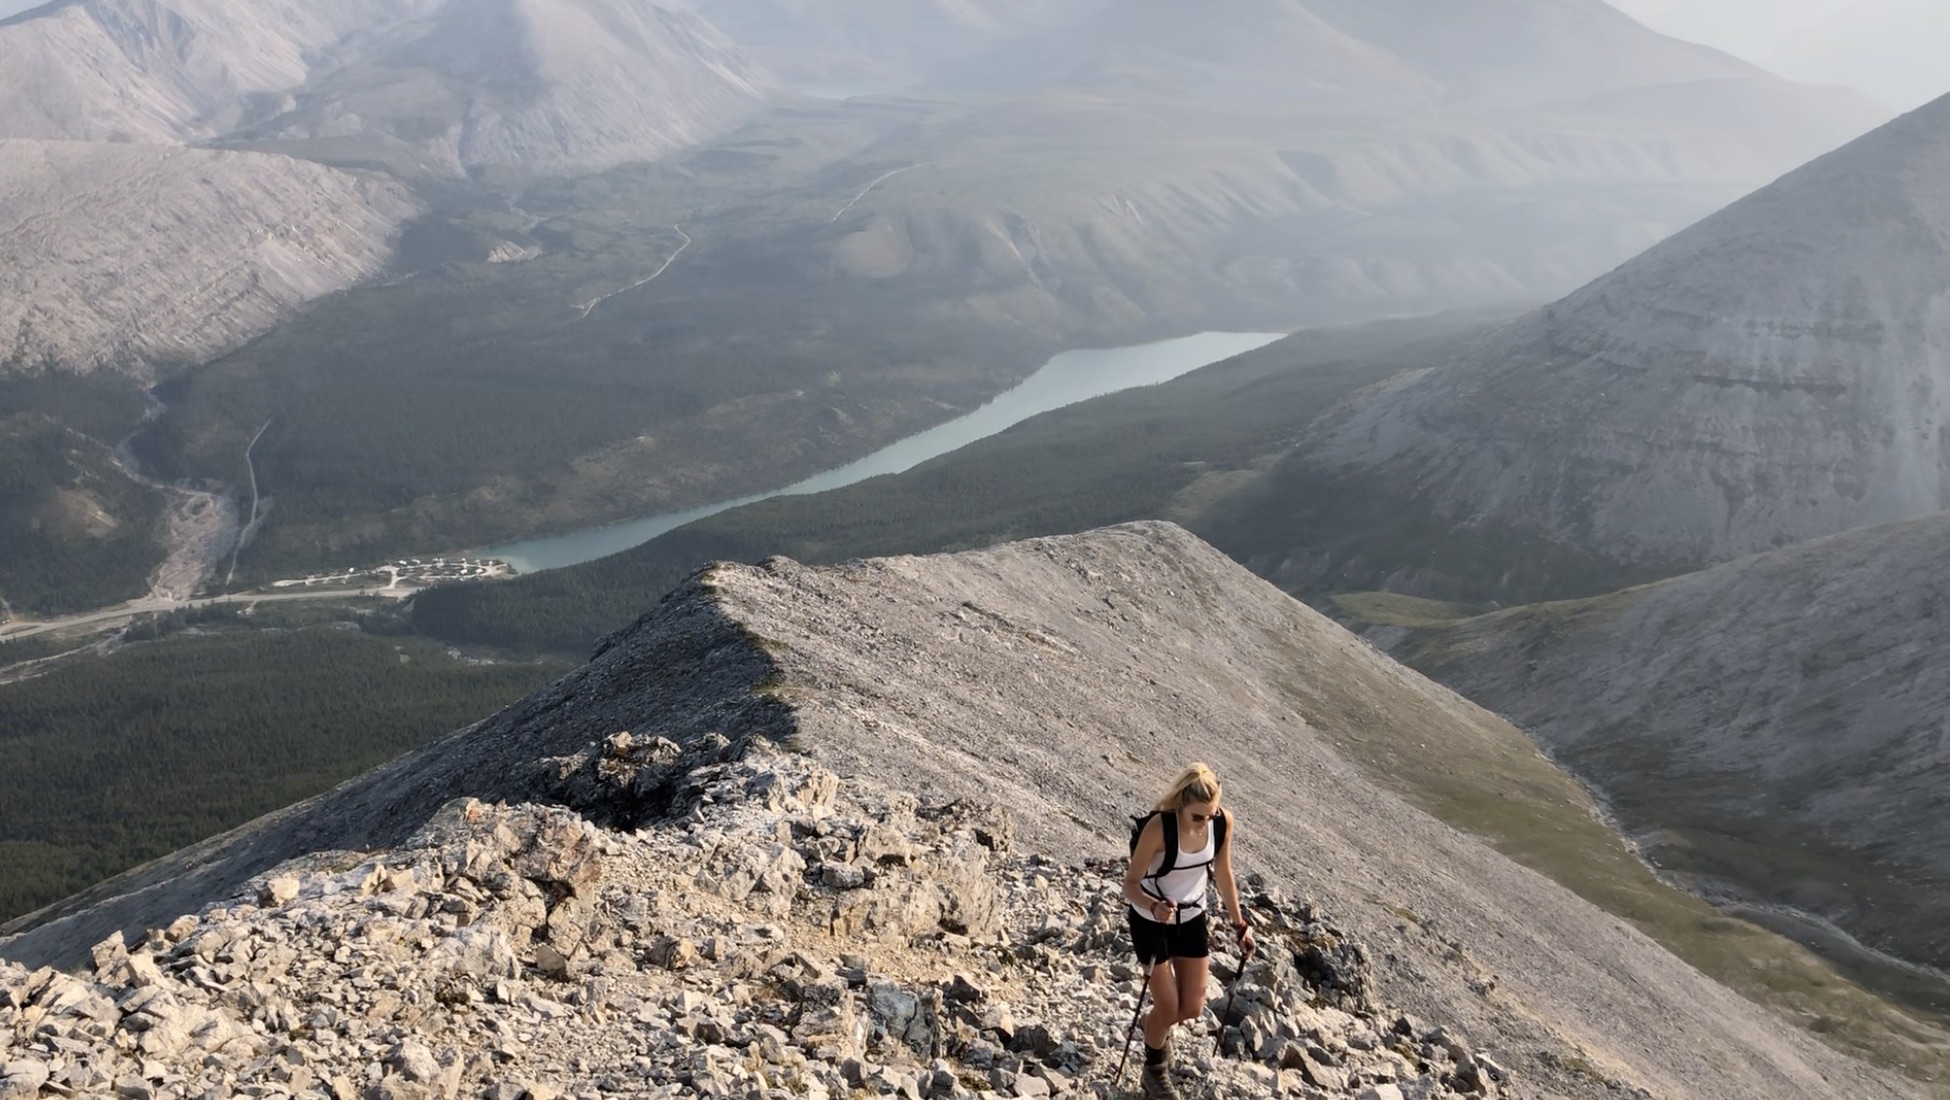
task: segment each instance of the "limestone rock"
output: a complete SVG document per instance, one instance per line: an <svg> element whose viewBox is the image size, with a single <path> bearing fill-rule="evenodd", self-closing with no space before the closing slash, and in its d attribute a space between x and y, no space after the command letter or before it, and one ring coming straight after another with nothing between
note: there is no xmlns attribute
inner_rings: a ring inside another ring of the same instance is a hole
<svg viewBox="0 0 1950 1100"><path fill-rule="evenodd" d="M400 185L281 156L177 147L0 138L0 371L48 363L74 370L120 369L146 375L151 364L205 360L262 332L309 300L343 289L385 266L399 225L419 211L418 202ZM0 24L0 57L13 28Z"/></svg>

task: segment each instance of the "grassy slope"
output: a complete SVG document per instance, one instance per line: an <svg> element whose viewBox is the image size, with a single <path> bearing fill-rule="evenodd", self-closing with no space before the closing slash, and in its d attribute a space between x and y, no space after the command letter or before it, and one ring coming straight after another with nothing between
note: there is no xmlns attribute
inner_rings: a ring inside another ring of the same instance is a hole
<svg viewBox="0 0 1950 1100"><path fill-rule="evenodd" d="M108 657L69 658L50 672L0 689L0 918L24 914L125 869L324 790L387 759L469 722L565 673L562 663L481 664L457 660L425 640L374 637L342 624L293 630L259 630L180 637L124 648Z"/></svg>
<svg viewBox="0 0 1950 1100"><path fill-rule="evenodd" d="M713 559L752 560L778 553L815 564L865 556L963 549L1026 536L1080 531L1137 518L1170 518L1196 526L1202 508L1341 395L1421 364L1450 338L1484 323L1475 316L1459 315L1304 333L1160 386L1114 394L1039 416L911 471L812 496L777 498L715 516L613 557L502 584L440 588L416 598L415 625L440 638L583 653L600 634L627 623L700 564Z"/></svg>
<svg viewBox="0 0 1950 1100"><path fill-rule="evenodd" d="M1803 830L1788 830L1765 815L1729 811L1724 777L1703 773L1683 760L1662 759L1657 748L1624 734L1568 754L1563 762L1603 790L1610 810L1634 831L1650 830L1642 844L1662 873L1710 892L1768 899L1788 896L1812 883L1846 883L1849 894L1866 906L1902 913L1929 894L1928 887L1889 871L1861 853L1842 850ZM1356 629L1369 626L1405 628L1390 653L1433 678L1466 687L1470 665L1484 661L1514 668L1562 645L1566 638L1604 623L1633 600L1660 587L1642 586L1599 597L1526 605L1477 615L1458 605L1415 600L1388 593L1356 593L1333 597L1333 608ZM1943 981L1851 950L1830 956L1848 975L1939 1021L1950 1022L1950 992ZM1631 661L1630 652L1608 650L1616 661ZM1823 1030L1837 1025L1827 1014L1817 1023Z"/></svg>

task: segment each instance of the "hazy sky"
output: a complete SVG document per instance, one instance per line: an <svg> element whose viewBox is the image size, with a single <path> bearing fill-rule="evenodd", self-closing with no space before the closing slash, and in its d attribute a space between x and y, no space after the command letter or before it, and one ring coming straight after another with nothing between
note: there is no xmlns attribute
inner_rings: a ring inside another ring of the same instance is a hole
<svg viewBox="0 0 1950 1100"><path fill-rule="evenodd" d="M1945 0L1609 0L1615 6L1663 33L1720 48L1790 78L1809 82L1845 84L1860 88L1898 109L1911 108L1950 92L1950 68L1942 61L1950 46L1950 3Z"/></svg>
<svg viewBox="0 0 1950 1100"><path fill-rule="evenodd" d="M1893 107L1906 110L1950 91L1950 67L1942 59L1950 53L1950 0L1610 0L1614 5L1663 33L1720 48L1785 76L1804 81L1847 84L1866 90ZM46 0L0 0L0 18L34 7Z"/></svg>

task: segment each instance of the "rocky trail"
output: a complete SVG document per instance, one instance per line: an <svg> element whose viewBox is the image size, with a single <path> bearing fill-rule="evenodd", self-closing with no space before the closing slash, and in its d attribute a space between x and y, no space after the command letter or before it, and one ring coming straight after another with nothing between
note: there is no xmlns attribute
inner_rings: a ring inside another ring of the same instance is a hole
<svg viewBox="0 0 1950 1100"><path fill-rule="evenodd" d="M1141 980L1129 957L1115 864L1060 864L1014 847L1012 821L995 807L920 799L826 771L808 758L760 744L739 760L696 764L678 777L689 812L640 829L604 829L564 808L455 801L395 851L316 854L261 875L240 896L130 941L117 933L95 948L91 975L0 964L0 1096L432 1098L797 1097L1106 1097ZM1377 1000L1365 947L1273 884L1252 880L1245 892L1263 935L1223 1024L1227 1055L1213 1056L1224 990L1215 976L1205 1019L1179 1029L1175 1067L1185 1097L1329 1096L1389 1100L1526 1094L1498 1063L1446 1028L1389 1010ZM619 735L559 763L566 782L623 792L681 754L674 742Z"/></svg>

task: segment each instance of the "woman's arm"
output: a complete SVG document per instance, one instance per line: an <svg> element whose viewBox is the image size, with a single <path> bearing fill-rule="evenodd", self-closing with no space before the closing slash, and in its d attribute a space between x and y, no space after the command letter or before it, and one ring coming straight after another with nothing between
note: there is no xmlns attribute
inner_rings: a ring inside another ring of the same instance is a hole
<svg viewBox="0 0 1950 1100"><path fill-rule="evenodd" d="M1123 892L1126 901L1162 921L1169 920L1175 904L1167 900L1162 900L1143 892L1142 879L1152 860L1162 854L1164 847L1162 820L1155 816L1144 825L1124 879Z"/></svg>
<svg viewBox="0 0 1950 1100"><path fill-rule="evenodd" d="M1230 915L1231 923L1245 950L1251 951L1252 936L1240 904L1237 885L1230 857L1230 851L1235 838L1236 824L1227 813L1228 826L1225 840L1217 852L1214 863L1215 879L1222 901Z"/></svg>

